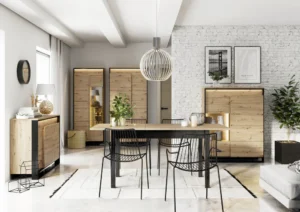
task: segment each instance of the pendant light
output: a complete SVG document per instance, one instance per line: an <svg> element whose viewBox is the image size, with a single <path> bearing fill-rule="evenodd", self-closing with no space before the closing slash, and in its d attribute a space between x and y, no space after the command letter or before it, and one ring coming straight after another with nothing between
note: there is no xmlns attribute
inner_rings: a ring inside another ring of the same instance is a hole
<svg viewBox="0 0 300 212"><path fill-rule="evenodd" d="M164 81L166 80L171 76L172 72L172 62L171 57L169 53L161 49L160 48L160 37L157 36L157 0L156 1L156 35L153 39L153 49L152 49L144 54L141 59L140 64L140 69L142 74L146 80L151 81Z"/></svg>

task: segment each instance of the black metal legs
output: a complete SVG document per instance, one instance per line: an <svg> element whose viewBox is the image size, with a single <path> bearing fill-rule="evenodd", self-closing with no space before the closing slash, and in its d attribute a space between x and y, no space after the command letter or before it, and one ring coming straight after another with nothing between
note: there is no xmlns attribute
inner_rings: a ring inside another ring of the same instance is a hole
<svg viewBox="0 0 300 212"><path fill-rule="evenodd" d="M167 193L168 179L168 172L169 166L169 162L167 162L167 167L166 174L166 178L165 191L165 202L167 197Z"/></svg>
<svg viewBox="0 0 300 212"><path fill-rule="evenodd" d="M160 141L158 141L158 163L157 161L158 174L160 177Z"/></svg>
<svg viewBox="0 0 300 212"><path fill-rule="evenodd" d="M141 159L141 191L140 198L142 201L142 197L143 183L143 159Z"/></svg>
<svg viewBox="0 0 300 212"><path fill-rule="evenodd" d="M174 194L174 212L176 212L176 191L175 176L175 166L173 169L173 180Z"/></svg>
<svg viewBox="0 0 300 212"><path fill-rule="evenodd" d="M152 156L151 155L151 142L149 142L149 162L150 174L151 177L152 162L151 159ZM147 167L147 169L148 169L148 168Z"/></svg>
<svg viewBox="0 0 300 212"><path fill-rule="evenodd" d="M99 198L100 198L102 183L103 170L104 162L104 158L105 160L104 156L102 159L102 163L100 176L100 180L99 193Z"/></svg>
<svg viewBox="0 0 300 212"><path fill-rule="evenodd" d="M218 171L218 178L219 182L220 194L221 200L222 212L224 212L223 202L222 193L221 182L220 177L219 168L220 167L216 166Z"/></svg>
<svg viewBox="0 0 300 212"><path fill-rule="evenodd" d="M148 163L147 154L145 158L146 158L146 165L147 179L147 186L149 190L149 178L148 167ZM150 168L150 172L151 174L151 170ZM143 171L143 170L142 169L142 171Z"/></svg>

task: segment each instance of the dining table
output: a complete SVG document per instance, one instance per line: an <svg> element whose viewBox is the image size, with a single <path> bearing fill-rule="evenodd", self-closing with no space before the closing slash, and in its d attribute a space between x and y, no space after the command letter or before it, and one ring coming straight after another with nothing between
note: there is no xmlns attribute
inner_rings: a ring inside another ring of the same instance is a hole
<svg viewBox="0 0 300 212"><path fill-rule="evenodd" d="M109 124L97 124L89 129L101 132L107 129L135 129L136 131L137 138L160 139L170 139L181 138L187 134L199 135L208 134L214 131L227 130L230 128L223 125L217 124L205 124L207 123L197 126L182 126L179 124L127 124L124 126L119 126L113 127ZM120 177L120 163L115 161L111 161L111 188L116 188L116 177ZM205 171L204 175L205 181L205 187L208 188L210 187L210 173L208 168L209 166L209 160L205 160ZM118 139L112 139L111 150L112 154L119 153L120 149L118 147ZM209 145L204 145L203 154L205 158L209 158ZM209 137L205 135L205 142L209 142ZM203 173L199 171L198 176L203 178ZM104 132L104 142L107 138Z"/></svg>

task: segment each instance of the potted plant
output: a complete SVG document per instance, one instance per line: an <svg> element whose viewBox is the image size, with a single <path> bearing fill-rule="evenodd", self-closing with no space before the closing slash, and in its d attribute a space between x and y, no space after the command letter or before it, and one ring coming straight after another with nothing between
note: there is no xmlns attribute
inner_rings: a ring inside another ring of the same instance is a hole
<svg viewBox="0 0 300 212"><path fill-rule="evenodd" d="M223 74L222 71L209 71L208 73L211 78L212 79L214 83L218 84L219 81L228 77L228 76L227 74Z"/></svg>
<svg viewBox="0 0 300 212"><path fill-rule="evenodd" d="M130 103L129 99L126 95L122 94L116 95L112 103L112 111L110 111L111 117L113 117L115 122L119 125L121 126L125 126L126 119L131 118L133 115L133 108Z"/></svg>
<svg viewBox="0 0 300 212"><path fill-rule="evenodd" d="M299 86L299 82L295 82L295 74L291 78L291 79L287 85L278 89L274 89L272 104L270 107L273 114L275 118L280 124L280 128L287 128L287 140L275 141L275 161L285 164L293 162L300 159L300 143L290 140L290 135L292 130L300 129L300 107Z"/></svg>

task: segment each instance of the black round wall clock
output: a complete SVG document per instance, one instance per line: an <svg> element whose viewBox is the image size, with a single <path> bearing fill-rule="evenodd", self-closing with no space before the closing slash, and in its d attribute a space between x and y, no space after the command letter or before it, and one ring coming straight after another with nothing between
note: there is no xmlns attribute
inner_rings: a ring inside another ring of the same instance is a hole
<svg viewBox="0 0 300 212"><path fill-rule="evenodd" d="M20 83L21 84L28 84L30 80L31 75L31 71L29 62L26 60L20 60L18 63L17 70L17 74L18 80Z"/></svg>

